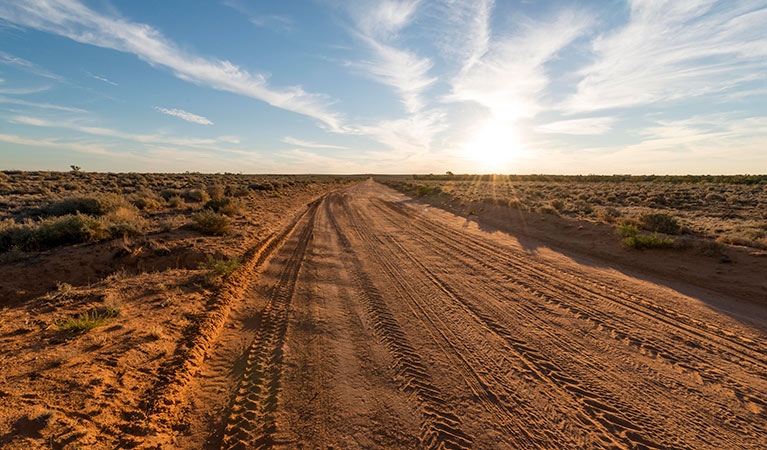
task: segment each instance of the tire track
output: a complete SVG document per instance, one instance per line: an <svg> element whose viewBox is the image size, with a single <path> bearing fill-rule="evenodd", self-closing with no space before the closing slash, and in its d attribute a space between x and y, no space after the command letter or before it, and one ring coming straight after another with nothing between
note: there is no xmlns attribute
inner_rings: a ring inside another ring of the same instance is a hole
<svg viewBox="0 0 767 450"><path fill-rule="evenodd" d="M651 343L636 336L625 323L616 322L617 318L599 314L592 303L585 309L572 304L574 299L599 301L612 300L600 295L585 295L583 290L568 290L572 286L568 281L563 288L559 286L559 280L555 278L527 277L528 270L505 255L500 255L482 251L482 243L467 237L463 238L451 230L443 234L436 233L423 222L429 224L429 220L420 217L416 219L407 215L415 232L411 234L414 238L424 240L424 235L436 240L436 244L429 245L430 249L453 261L467 264L466 260L472 260L480 266L497 274L513 285L517 286L538 298L540 304L556 304L566 310L570 310L580 318L592 321L601 329L611 333L614 340L627 344L642 353L667 361L670 367L679 367L698 374L707 382L718 383L731 390L741 403L749 409L764 411L765 400L764 396L726 376L718 368L712 372L706 368L711 367L710 360L689 352L682 357L678 355L681 346L670 348L660 341ZM712 404L719 409L717 416L722 414L729 426L739 429L744 433L748 433L756 425L747 418ZM719 357L723 357L722 353L699 342L692 342L688 333L687 338L681 340L687 347L701 349L711 352ZM584 398L587 404L600 404L599 400L586 396L587 392L576 386L568 386L571 391ZM716 348L741 357L741 352L719 342L713 342ZM394 210L402 214L407 214L398 210L403 207L399 205L392 207L382 200L378 200L379 205L389 206L385 211L384 217L390 217L389 211ZM492 260L502 260L511 267L500 268L492 264ZM532 355L536 354L524 342L520 341L523 351ZM640 414L632 414L637 420L647 420ZM620 425L622 421L619 417L609 422ZM687 327L681 326L672 329L687 331ZM693 340L707 338L694 334ZM697 395L702 394L698 390L687 388ZM402 225L391 218L393 226ZM536 311L531 311L530 317L537 317ZM514 269L514 276L509 275L509 268ZM698 413L692 410L691 417L695 417ZM445 252L444 249L450 249L456 253ZM643 329L638 325L634 325L634 329ZM519 302L514 302L512 306L519 306ZM650 318L647 313L640 316ZM618 317L625 320L629 316ZM738 364L738 360L729 360ZM564 301L557 298L568 298ZM754 362L753 357L748 360Z"/></svg>
<svg viewBox="0 0 767 450"><path fill-rule="evenodd" d="M572 294L574 298L593 298L600 301L617 304L652 321L658 321L675 328L687 335L719 347L734 355L753 363L763 371L760 375L767 373L767 360L763 357L767 352L767 348L746 338L735 340L718 327L667 309L656 305L652 301L637 294L629 293L580 276L541 261L536 261L537 265L545 267L545 271L519 262L520 256L514 251L466 234L457 232L424 217L419 217L416 221L408 207L380 199L374 199L378 203L410 219L411 225L430 235L464 255L476 260L477 256L471 254L470 248L477 252L483 252L479 258L486 264L488 256L509 266L505 271L508 278L508 269L514 269L515 279L524 276L536 281L539 286L547 285L556 274L560 275L554 279L558 282L557 291L547 293L547 297L560 296L564 293ZM596 290L600 289L618 297L611 297ZM577 284L569 279L578 278ZM585 287L589 284L596 284L591 288ZM511 252L516 258L508 257ZM707 327L702 330L698 325ZM754 345L755 349L747 344Z"/></svg>
<svg viewBox="0 0 767 450"><path fill-rule="evenodd" d="M343 232L330 208L330 204L326 202L326 210L331 224L342 246L346 250L342 255L342 260L351 271L363 302L367 305L369 314L373 327L393 357L402 389L412 393L415 397L422 416L422 421L419 438L421 447L430 450L448 449L455 450L466 450L472 447L472 438L461 430L462 425L460 419L449 410L449 405L442 393L432 382L429 374L416 349L409 344L406 336L395 317L391 314L384 298L364 271L349 239ZM332 199L337 203L339 198L333 194Z"/></svg>
<svg viewBox="0 0 767 450"><path fill-rule="evenodd" d="M307 248L311 242L317 213L321 199L312 204L308 216L276 285L272 288L269 302L261 312L260 325L256 336L248 350L245 370L238 385L230 410L228 421L224 431L221 448L228 450L263 449L270 448L275 444L274 435L276 429L275 414L277 410L277 398L281 385L284 337L287 330L288 317L290 306Z"/></svg>

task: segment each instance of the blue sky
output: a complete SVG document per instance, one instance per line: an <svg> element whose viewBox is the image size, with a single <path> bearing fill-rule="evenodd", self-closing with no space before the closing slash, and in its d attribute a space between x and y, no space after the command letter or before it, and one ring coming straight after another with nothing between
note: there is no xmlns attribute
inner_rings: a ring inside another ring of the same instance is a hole
<svg viewBox="0 0 767 450"><path fill-rule="evenodd" d="M97 171L185 171L263 173L402 173L483 172L506 173L766 173L767 164L767 1L662 0L596 1L491 1L487 0L403 1L159 1L0 0L0 168L67 170L70 164Z"/></svg>

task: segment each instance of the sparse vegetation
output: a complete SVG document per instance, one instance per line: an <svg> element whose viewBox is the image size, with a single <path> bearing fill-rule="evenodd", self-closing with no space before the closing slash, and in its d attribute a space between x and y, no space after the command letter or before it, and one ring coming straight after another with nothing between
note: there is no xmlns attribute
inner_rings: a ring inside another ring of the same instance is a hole
<svg viewBox="0 0 767 450"><path fill-rule="evenodd" d="M218 278L227 278L233 274L241 265L240 259L238 257L234 257L217 259L211 255L207 255L206 261L200 263L199 268L207 271L212 275Z"/></svg>
<svg viewBox="0 0 767 450"><path fill-rule="evenodd" d="M56 322L55 325L59 330L71 335L79 335L84 334L104 324L107 319L117 316L117 312L112 309L107 308L100 310L96 309L92 309L75 316L71 316Z"/></svg>
<svg viewBox="0 0 767 450"><path fill-rule="evenodd" d="M241 214L243 207L241 201L226 197L218 197L220 198L215 198L207 202L203 207L214 211L229 216L233 216Z"/></svg>
<svg viewBox="0 0 767 450"><path fill-rule="evenodd" d="M225 235L231 230L231 220L226 216L210 209L206 209L193 215L192 214L193 226L194 229L208 235Z"/></svg>
<svg viewBox="0 0 767 450"><path fill-rule="evenodd" d="M658 233L646 234L641 234L639 229L635 225L627 224L623 224L616 227L616 232L622 236L622 243L628 247L638 249L667 248L672 248L674 244L674 240L670 238L664 238L658 235Z"/></svg>

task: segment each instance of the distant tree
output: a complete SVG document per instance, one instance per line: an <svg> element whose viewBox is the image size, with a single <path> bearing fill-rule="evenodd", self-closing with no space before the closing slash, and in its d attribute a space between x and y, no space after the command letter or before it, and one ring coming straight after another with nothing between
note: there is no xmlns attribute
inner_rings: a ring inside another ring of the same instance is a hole
<svg viewBox="0 0 767 450"><path fill-rule="evenodd" d="M72 165L70 167L73 173L79 173L81 169L81 167L80 166Z"/></svg>
<svg viewBox="0 0 767 450"><path fill-rule="evenodd" d="M451 177L455 174L451 171L446 171L446 176Z"/></svg>

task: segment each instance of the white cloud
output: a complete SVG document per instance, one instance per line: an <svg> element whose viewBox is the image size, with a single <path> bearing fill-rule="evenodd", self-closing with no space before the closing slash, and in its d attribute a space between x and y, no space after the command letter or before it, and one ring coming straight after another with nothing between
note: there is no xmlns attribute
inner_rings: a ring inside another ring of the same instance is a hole
<svg viewBox="0 0 767 450"><path fill-rule="evenodd" d="M105 77L100 76L91 74L89 74L90 77L97 80L104 82L113 86L118 86L118 84L110 80Z"/></svg>
<svg viewBox="0 0 767 450"><path fill-rule="evenodd" d="M11 65L16 66L30 73L43 77L59 81L65 80L60 76L52 73L42 68L36 64L25 59L14 56L0 50L0 64ZM2 5L0 5L0 13L2 13Z"/></svg>
<svg viewBox="0 0 767 450"><path fill-rule="evenodd" d="M362 61L349 63L353 67L362 69L372 78L381 83L392 87L396 89L407 112L411 114L422 109L424 105L423 92L431 85L437 81L437 77L431 77L427 74L432 67L432 63L429 58L420 58L414 53L381 43L367 36L360 36L373 52L375 58L370 61Z"/></svg>
<svg viewBox="0 0 767 450"><path fill-rule="evenodd" d="M441 53L447 58L460 63L462 72L468 70L487 52L491 38L490 20L494 4L494 0L452 0L432 4L433 25L437 28L430 31L437 36L436 43Z"/></svg>
<svg viewBox="0 0 767 450"><path fill-rule="evenodd" d="M412 21L413 16L420 2L419 0L411 1L403 1L381 0L382 1L364 2L358 2L351 5L354 9L352 13L356 18L356 22L361 32L367 36L385 38L389 37L398 32Z"/></svg>
<svg viewBox="0 0 767 450"><path fill-rule="evenodd" d="M148 25L102 15L90 9L76 0L27 0L29 1L0 4L0 17L11 22L44 31L61 35L79 42L134 54L148 63L171 68L177 77L194 83L206 85L216 89L236 93L263 101L275 107L305 115L317 119L330 129L337 130L341 128L341 116L327 109L328 99L325 95L308 93L298 86L279 89L271 88L264 75L250 73L228 61L207 58L186 53L165 37L159 31Z"/></svg>
<svg viewBox="0 0 767 450"><path fill-rule="evenodd" d="M70 112L83 113L87 111L81 109L67 106L62 106L53 104L34 102L11 98L0 95L0 103L13 104L22 106L26 106L44 109L56 110Z"/></svg>
<svg viewBox="0 0 767 450"><path fill-rule="evenodd" d="M135 155L118 152L109 151L105 149L103 145L98 145L72 141L66 141L59 139L51 139L29 138L16 135L4 134L0 134L0 142L5 142L11 144L22 145L43 148L51 148L67 150L73 150L78 152L106 156L124 158L126 157L143 159L147 163L152 162L146 159L138 157Z"/></svg>
<svg viewBox="0 0 767 450"><path fill-rule="evenodd" d="M144 144L155 145L170 145L184 147L195 147L213 150L232 152L237 152L241 150L222 147L221 143L231 143L231 137L213 138L174 137L161 134L142 134L125 132L109 128L89 126L71 122L56 122L36 117L24 116L16 116L9 120L14 123L42 127L68 129L82 133L104 137L108 137L132 141Z"/></svg>
<svg viewBox="0 0 767 450"><path fill-rule="evenodd" d="M536 131L545 133L560 134L583 135L599 135L604 134L611 130L616 119L612 117L593 117L587 118L557 121L541 125L535 128Z"/></svg>
<svg viewBox="0 0 767 450"><path fill-rule="evenodd" d="M430 147L434 136L446 129L444 113L438 110L429 110L400 119L383 120L373 125L364 125L356 127L356 132L374 137L378 141L388 146L395 152L420 153L426 152Z"/></svg>
<svg viewBox="0 0 767 450"><path fill-rule="evenodd" d="M312 148L338 149L348 149L347 147L334 145L324 144L307 141L302 140L298 139L288 136L287 136L280 140L284 143L301 147Z"/></svg>
<svg viewBox="0 0 767 450"><path fill-rule="evenodd" d="M186 121L203 125L213 125L213 122L206 118L202 116L198 115L179 109L172 108L172 109L163 108L163 107L154 106L153 108L158 111L171 116L177 117Z"/></svg>
<svg viewBox="0 0 767 450"><path fill-rule="evenodd" d="M489 109L495 119L508 121L532 117L544 109L541 100L550 81L544 65L553 58L566 46L586 31L591 22L590 18L568 11L559 14L555 21L544 23L527 23L522 32L502 40L491 42L487 51L479 57L469 66L465 66L452 81L452 93L445 98L449 101L475 102ZM481 53L481 47L474 49L475 54Z"/></svg>
<svg viewBox="0 0 767 450"><path fill-rule="evenodd" d="M767 20L767 9L764 2L718 2L714 0L691 0L682 2L670 0L648 2L632 0L630 18L627 24L594 40L591 45L597 60L583 69L580 74L583 78L578 84L576 93L562 104L562 108L567 112L590 111L611 108L622 108L680 99L726 90L743 82L759 79L767 68L767 35L764 31Z"/></svg>

